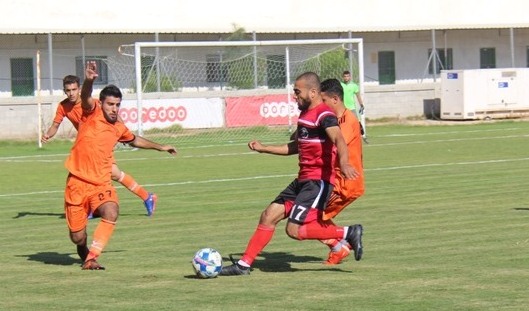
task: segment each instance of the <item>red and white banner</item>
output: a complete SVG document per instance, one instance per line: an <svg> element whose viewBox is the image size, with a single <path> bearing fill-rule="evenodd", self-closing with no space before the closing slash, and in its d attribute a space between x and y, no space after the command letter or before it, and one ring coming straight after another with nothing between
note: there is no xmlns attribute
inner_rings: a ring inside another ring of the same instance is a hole
<svg viewBox="0 0 529 311"><path fill-rule="evenodd" d="M193 128L218 128L224 126L223 101L221 98L185 98L180 99L146 99L142 100L141 114L142 118L142 129L146 130L154 128L166 128L177 124L186 129ZM123 100L120 110L120 116L129 129L134 130L138 130L138 120L139 114L136 100Z"/></svg>
<svg viewBox="0 0 529 311"><path fill-rule="evenodd" d="M227 127L257 126L266 125L286 125L295 124L299 115L299 111L296 102L288 98L288 94L280 94L276 95L251 96L239 97L229 97L225 98L226 104L226 110L225 114Z"/></svg>

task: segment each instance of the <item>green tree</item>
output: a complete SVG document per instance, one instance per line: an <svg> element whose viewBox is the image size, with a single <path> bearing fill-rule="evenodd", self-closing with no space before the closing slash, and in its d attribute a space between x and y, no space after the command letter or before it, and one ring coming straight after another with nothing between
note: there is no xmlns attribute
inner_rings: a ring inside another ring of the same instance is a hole
<svg viewBox="0 0 529 311"><path fill-rule="evenodd" d="M263 80L262 73L267 62L261 58L257 58L257 68L254 70L254 58L255 56L252 47L240 46L242 47L227 47L225 55L223 59L224 65L228 72L228 86L237 89L253 89L255 80L255 72L261 73L258 81ZM234 24L234 31L225 39L228 41L251 41L250 36L246 33L245 29Z"/></svg>
<svg viewBox="0 0 529 311"><path fill-rule="evenodd" d="M318 74L322 80L330 78L335 78L340 79L342 75L343 71L349 68L349 61L346 57L346 52L341 48L337 48L321 53L311 58L306 60L300 68L300 73L308 71L312 71ZM353 67L353 77L358 77L358 68L355 64Z"/></svg>

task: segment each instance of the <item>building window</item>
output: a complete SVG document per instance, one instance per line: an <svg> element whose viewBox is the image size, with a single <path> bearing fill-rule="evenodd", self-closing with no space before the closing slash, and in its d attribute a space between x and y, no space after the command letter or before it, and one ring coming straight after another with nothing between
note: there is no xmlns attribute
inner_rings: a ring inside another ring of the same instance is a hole
<svg viewBox="0 0 529 311"><path fill-rule="evenodd" d="M106 85L108 82L108 67L106 63L106 57L102 56L85 56L85 62L90 61L95 61L97 66L98 76L94 81L94 85ZM85 64L82 57L76 57L75 61L76 63L76 76L80 77L81 81L84 81L85 73Z"/></svg>
<svg viewBox="0 0 529 311"><path fill-rule="evenodd" d="M495 48L481 48L480 51L480 68L484 69L485 68L496 68Z"/></svg>
<svg viewBox="0 0 529 311"><path fill-rule="evenodd" d="M433 74L433 62L436 61L436 74L439 74L441 70L449 70L453 69L453 59L452 48L446 48L448 49L441 48L437 48L437 56L435 55L432 56L432 49L428 49L429 69L429 74Z"/></svg>
<svg viewBox="0 0 529 311"><path fill-rule="evenodd" d="M384 84L394 84L396 79L395 64L395 51L378 51L378 66L379 84L383 85Z"/></svg>
<svg viewBox="0 0 529 311"><path fill-rule="evenodd" d="M12 96L34 96L35 87L34 86L34 81L33 58L13 58L10 60L11 70L11 88Z"/></svg>
<svg viewBox="0 0 529 311"><path fill-rule="evenodd" d="M207 82L227 82L227 69L226 64L223 63L222 52L218 54L210 54L206 55L206 76Z"/></svg>

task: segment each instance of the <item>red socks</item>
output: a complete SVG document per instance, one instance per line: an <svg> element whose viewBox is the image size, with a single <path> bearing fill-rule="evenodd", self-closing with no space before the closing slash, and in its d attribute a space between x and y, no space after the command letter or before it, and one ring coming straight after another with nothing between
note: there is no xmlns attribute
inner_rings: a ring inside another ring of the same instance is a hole
<svg viewBox="0 0 529 311"><path fill-rule="evenodd" d="M298 231L298 236L299 240L311 239L326 240L331 239L335 239L340 240L344 238L344 227L339 227L332 224L323 224L319 222L315 221L301 226Z"/></svg>
<svg viewBox="0 0 529 311"><path fill-rule="evenodd" d="M266 246L270 241L274 235L275 227L270 227L263 225L259 224L256 229L248 244L244 254L241 260L249 266L251 266L253 262L258 255Z"/></svg>

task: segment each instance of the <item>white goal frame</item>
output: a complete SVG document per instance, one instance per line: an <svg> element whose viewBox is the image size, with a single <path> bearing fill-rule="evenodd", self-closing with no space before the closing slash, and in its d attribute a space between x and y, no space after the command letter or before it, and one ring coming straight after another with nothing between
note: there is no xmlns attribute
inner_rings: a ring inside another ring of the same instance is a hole
<svg viewBox="0 0 529 311"><path fill-rule="evenodd" d="M135 75L136 84L137 110L142 112L142 102L143 98L141 68L141 58L142 48L197 47L247 47L270 46L285 46L286 64L286 86L289 102L291 99L291 79L289 71L288 50L289 46L298 45L341 44L346 51L353 52L352 43L357 45L359 85L361 96L364 92L364 78L363 39L359 38L346 38L342 39L322 39L300 40L281 40L259 41L217 41L173 42L134 42L134 49ZM138 132L141 136L143 132L142 118L138 118Z"/></svg>

